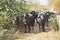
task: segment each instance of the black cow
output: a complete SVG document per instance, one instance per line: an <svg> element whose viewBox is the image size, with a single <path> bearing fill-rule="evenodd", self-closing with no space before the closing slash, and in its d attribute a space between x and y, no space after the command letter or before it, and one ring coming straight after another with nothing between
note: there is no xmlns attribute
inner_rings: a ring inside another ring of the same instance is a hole
<svg viewBox="0 0 60 40"><path fill-rule="evenodd" d="M32 11L31 13L36 19L37 17L39 12Z"/></svg>
<svg viewBox="0 0 60 40"><path fill-rule="evenodd" d="M40 12L32 11L31 14L35 17L36 23L37 21L37 17L39 13Z"/></svg>
<svg viewBox="0 0 60 40"><path fill-rule="evenodd" d="M31 28L31 26L34 31L34 27L35 19L36 17L34 13L36 12L34 11L32 11L32 12L28 14L29 13L24 14L25 22L24 20L25 28L25 32L27 32L26 28L27 29L26 27L28 27L28 31L30 34Z"/></svg>

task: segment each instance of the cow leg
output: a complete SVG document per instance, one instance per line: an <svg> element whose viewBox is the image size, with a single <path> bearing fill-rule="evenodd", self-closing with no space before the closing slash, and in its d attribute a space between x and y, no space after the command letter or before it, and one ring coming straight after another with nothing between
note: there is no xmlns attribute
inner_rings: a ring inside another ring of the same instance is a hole
<svg viewBox="0 0 60 40"><path fill-rule="evenodd" d="M42 24L42 29L44 33L45 31L45 24Z"/></svg>
<svg viewBox="0 0 60 40"><path fill-rule="evenodd" d="M32 26L32 31L31 29L32 33L34 30L34 26Z"/></svg>
<svg viewBox="0 0 60 40"><path fill-rule="evenodd" d="M40 24L39 25L39 33L41 31Z"/></svg>
<svg viewBox="0 0 60 40"><path fill-rule="evenodd" d="M31 29L29 25L28 28L28 33L30 33Z"/></svg>
<svg viewBox="0 0 60 40"><path fill-rule="evenodd" d="M25 33L27 33L27 25L25 25Z"/></svg>
<svg viewBox="0 0 60 40"><path fill-rule="evenodd" d="M48 20L47 18L46 25L48 28Z"/></svg>
<svg viewBox="0 0 60 40"><path fill-rule="evenodd" d="M46 25L48 28L48 22L47 20Z"/></svg>
<svg viewBox="0 0 60 40"><path fill-rule="evenodd" d="M34 26L32 26L33 32L34 30Z"/></svg>

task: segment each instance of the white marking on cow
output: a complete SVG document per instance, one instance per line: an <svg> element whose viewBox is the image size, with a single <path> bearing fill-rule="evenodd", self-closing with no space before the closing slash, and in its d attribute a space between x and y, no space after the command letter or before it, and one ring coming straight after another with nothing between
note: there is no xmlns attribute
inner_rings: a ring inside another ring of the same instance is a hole
<svg viewBox="0 0 60 40"><path fill-rule="evenodd" d="M44 19L43 15L41 15L41 19Z"/></svg>
<svg viewBox="0 0 60 40"><path fill-rule="evenodd" d="M16 16L15 15L13 19L16 20Z"/></svg>
<svg viewBox="0 0 60 40"><path fill-rule="evenodd" d="M38 20L37 18L38 22L42 19L38 18Z"/></svg>
<svg viewBox="0 0 60 40"><path fill-rule="evenodd" d="M13 25L15 25L15 20L12 20Z"/></svg>

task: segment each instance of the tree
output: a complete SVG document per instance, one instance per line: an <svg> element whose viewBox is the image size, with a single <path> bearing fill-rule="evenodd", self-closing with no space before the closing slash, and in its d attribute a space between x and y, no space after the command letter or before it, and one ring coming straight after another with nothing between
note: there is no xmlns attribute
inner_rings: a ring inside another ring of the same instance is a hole
<svg viewBox="0 0 60 40"><path fill-rule="evenodd" d="M1 0L0 1L0 26L4 25L2 26L7 27L9 27L11 20L15 13L16 14L21 16L23 13L23 12L28 11L29 5L28 5L24 3L24 4L21 2L13 2L9 0L3 0L5 1ZM25 1L24 0L24 2L25 2Z"/></svg>
<svg viewBox="0 0 60 40"><path fill-rule="evenodd" d="M49 5L48 8L49 10L58 11L56 12L60 13L60 0L51 0Z"/></svg>

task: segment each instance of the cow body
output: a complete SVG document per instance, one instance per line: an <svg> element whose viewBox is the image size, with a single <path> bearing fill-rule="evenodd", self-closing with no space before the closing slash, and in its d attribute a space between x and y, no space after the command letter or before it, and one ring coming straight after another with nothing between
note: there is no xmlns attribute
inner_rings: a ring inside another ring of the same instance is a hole
<svg viewBox="0 0 60 40"><path fill-rule="evenodd" d="M45 18L44 14L40 13L39 13L37 18L37 22L39 26L39 33L41 30L42 28L42 31L45 31Z"/></svg>
<svg viewBox="0 0 60 40"><path fill-rule="evenodd" d="M41 28L43 32L45 32L45 26L48 26L48 20L50 15L55 14L52 12L42 12L40 13L39 13L37 18L37 22L39 26L39 30L41 31ZM43 27L41 27L41 26L42 26Z"/></svg>
<svg viewBox="0 0 60 40"><path fill-rule="evenodd" d="M34 31L34 26L35 20L37 17L36 13L37 12L33 11L29 14L28 13L24 14L25 21L24 25L25 23L25 31L26 33L26 28L28 25L28 32L32 31L31 30L31 27Z"/></svg>

